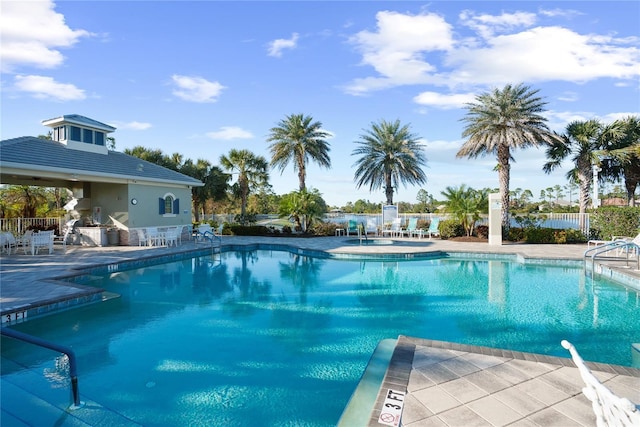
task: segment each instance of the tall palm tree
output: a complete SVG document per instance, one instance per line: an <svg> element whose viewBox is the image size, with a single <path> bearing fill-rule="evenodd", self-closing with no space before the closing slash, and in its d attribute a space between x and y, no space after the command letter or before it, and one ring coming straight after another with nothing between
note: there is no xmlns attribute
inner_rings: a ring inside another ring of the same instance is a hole
<svg viewBox="0 0 640 427"><path fill-rule="evenodd" d="M313 121L312 117L301 114L292 114L279 122L277 126L271 129L267 142L273 142L270 146L271 156L271 167L278 167L282 173L289 163L293 163L294 171L298 172L299 186L299 191L304 191L306 187L306 166L311 159L322 167L331 168L331 163L329 155L330 147L326 139L331 135L322 129L322 123L318 121Z"/></svg>
<svg viewBox="0 0 640 427"><path fill-rule="evenodd" d="M610 126L613 129L611 133L611 139L608 143L606 149L596 153L600 157L604 159L605 168L604 173L614 179L623 178L625 186L629 206L635 206L635 193L637 188L640 183L640 116L629 116L623 119L617 120Z"/></svg>
<svg viewBox="0 0 640 427"><path fill-rule="evenodd" d="M241 199L241 222L246 216L246 209L248 196L252 188L264 185L268 180L268 163L264 157L256 155L250 151L245 149L241 150L231 149L228 155L222 155L220 158L220 164L225 170L238 174L236 186Z"/></svg>
<svg viewBox="0 0 640 427"><path fill-rule="evenodd" d="M563 137L563 141L554 143L546 151L548 161L542 168L547 174L558 168L565 159L570 156L575 167L566 173L569 181L577 183L579 187L579 212L584 215L589 201L589 193L593 179L593 166L597 164L597 158L595 152L604 148L602 137L605 133L603 125L597 120L593 119L585 121L574 121L568 124Z"/></svg>
<svg viewBox="0 0 640 427"><path fill-rule="evenodd" d="M515 86L510 84L501 89L495 89L477 96L476 102L467 104L467 112L463 120L466 124L461 136L468 138L455 156L462 157L475 158L489 154L496 155L498 163L499 184L502 206L502 224L504 228L509 228L509 191L511 150L552 143L559 140L559 136L549 131L545 119L541 114L546 104L537 94L539 92L521 83Z"/></svg>
<svg viewBox="0 0 640 427"><path fill-rule="evenodd" d="M392 205L394 190L400 183L407 184L424 184L427 179L422 169L426 165L427 161L417 135L410 131L410 125L401 125L400 121L390 122L383 120L377 123L372 123L371 129L366 130L355 143L359 145L351 154L362 156L354 163L356 167L355 176L357 188L368 183L370 191L384 187L387 205Z"/></svg>

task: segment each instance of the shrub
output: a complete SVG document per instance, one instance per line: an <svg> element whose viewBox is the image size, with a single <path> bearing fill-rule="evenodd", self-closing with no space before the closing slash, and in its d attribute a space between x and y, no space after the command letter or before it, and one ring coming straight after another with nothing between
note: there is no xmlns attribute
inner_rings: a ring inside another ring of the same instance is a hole
<svg viewBox="0 0 640 427"><path fill-rule="evenodd" d="M525 230L522 228L514 227L510 227L505 235L506 235L506 239L509 241L516 242L524 241L525 239Z"/></svg>
<svg viewBox="0 0 640 427"><path fill-rule="evenodd" d="M269 229L265 226L258 226L256 225L246 226L234 224L228 227L233 235L242 236L262 236L270 234Z"/></svg>
<svg viewBox="0 0 640 427"><path fill-rule="evenodd" d="M341 228L342 226L338 224L329 222L314 222L312 227L310 233L317 236L334 236L337 228Z"/></svg>
<svg viewBox="0 0 640 427"><path fill-rule="evenodd" d="M591 215L590 226L590 237L598 239L609 239L613 236L626 236L633 237L637 235L640 229L640 207L618 207L608 206L599 208Z"/></svg>
<svg viewBox="0 0 640 427"><path fill-rule="evenodd" d="M456 220L444 220L439 223L439 231L441 239L446 240L450 238L455 237L464 236L465 232L464 228L461 223Z"/></svg>
<svg viewBox="0 0 640 427"><path fill-rule="evenodd" d="M291 227L287 225L284 225L281 230L283 234L288 234L289 236L292 232Z"/></svg>
<svg viewBox="0 0 640 427"><path fill-rule="evenodd" d="M571 229L561 230L549 228L529 228L525 230L525 242L533 244L556 244L579 243L585 243L586 238L580 230Z"/></svg>
<svg viewBox="0 0 640 427"><path fill-rule="evenodd" d="M477 237L484 239L488 239L489 233L489 227L486 225L480 225L476 227L476 233Z"/></svg>

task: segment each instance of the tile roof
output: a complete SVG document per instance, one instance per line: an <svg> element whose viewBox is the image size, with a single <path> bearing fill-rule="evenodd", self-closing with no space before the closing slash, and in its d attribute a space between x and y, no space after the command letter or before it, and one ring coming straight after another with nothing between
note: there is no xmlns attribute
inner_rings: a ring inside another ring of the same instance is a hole
<svg viewBox="0 0 640 427"><path fill-rule="evenodd" d="M87 175L106 176L111 176L115 178L138 179L142 181L149 181L182 184L196 186L203 186L202 182L194 178L141 159L116 151L108 151L108 155L71 149L58 142L34 137L19 137L11 139L0 141L0 167L17 166L35 170L42 169L64 173L76 172Z"/></svg>
<svg viewBox="0 0 640 427"><path fill-rule="evenodd" d="M86 126L90 128L99 129L104 130L108 132L112 132L117 129L114 127L84 116L76 114L69 114L42 121L46 125L52 123L64 123L62 122L77 124Z"/></svg>

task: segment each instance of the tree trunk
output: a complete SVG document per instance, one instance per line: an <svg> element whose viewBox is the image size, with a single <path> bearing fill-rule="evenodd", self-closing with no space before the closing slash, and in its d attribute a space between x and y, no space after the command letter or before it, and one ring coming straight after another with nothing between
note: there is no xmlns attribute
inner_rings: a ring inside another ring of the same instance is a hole
<svg viewBox="0 0 640 427"><path fill-rule="evenodd" d="M501 198L502 207L501 214L501 221L503 229L507 230L510 228L509 213L509 192L510 170L510 153L509 146L505 144L501 144L498 148L497 153L499 180L499 187Z"/></svg>
<svg viewBox="0 0 640 427"><path fill-rule="evenodd" d="M579 195L579 213L583 216L586 212L587 207L589 199L589 191L591 187L592 179L592 173L590 167L586 167L583 165L579 165L578 168Z"/></svg>
<svg viewBox="0 0 640 427"><path fill-rule="evenodd" d="M392 174L389 173L385 174L385 189L386 201L387 205L393 205L393 189L391 179L391 175Z"/></svg>
<svg viewBox="0 0 640 427"><path fill-rule="evenodd" d="M637 187L640 182L640 165L636 165L631 167L626 167L624 171L625 181L625 188L627 193L628 203L629 206L634 207L636 206L635 199L635 191Z"/></svg>
<svg viewBox="0 0 640 427"><path fill-rule="evenodd" d="M303 163L303 165L299 165L298 175L299 181L299 191L301 191L301 192L306 190L306 168L305 168Z"/></svg>

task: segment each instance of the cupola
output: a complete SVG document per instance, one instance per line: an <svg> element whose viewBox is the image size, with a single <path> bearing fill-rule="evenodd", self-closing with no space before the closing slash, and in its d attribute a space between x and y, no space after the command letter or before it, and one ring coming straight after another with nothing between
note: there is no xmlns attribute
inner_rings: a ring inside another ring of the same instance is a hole
<svg viewBox="0 0 640 427"><path fill-rule="evenodd" d="M108 154L107 141L107 134L114 132L116 128L86 117L77 114L73 114L42 121L43 125L52 128L52 139L67 146L67 148L103 154Z"/></svg>

